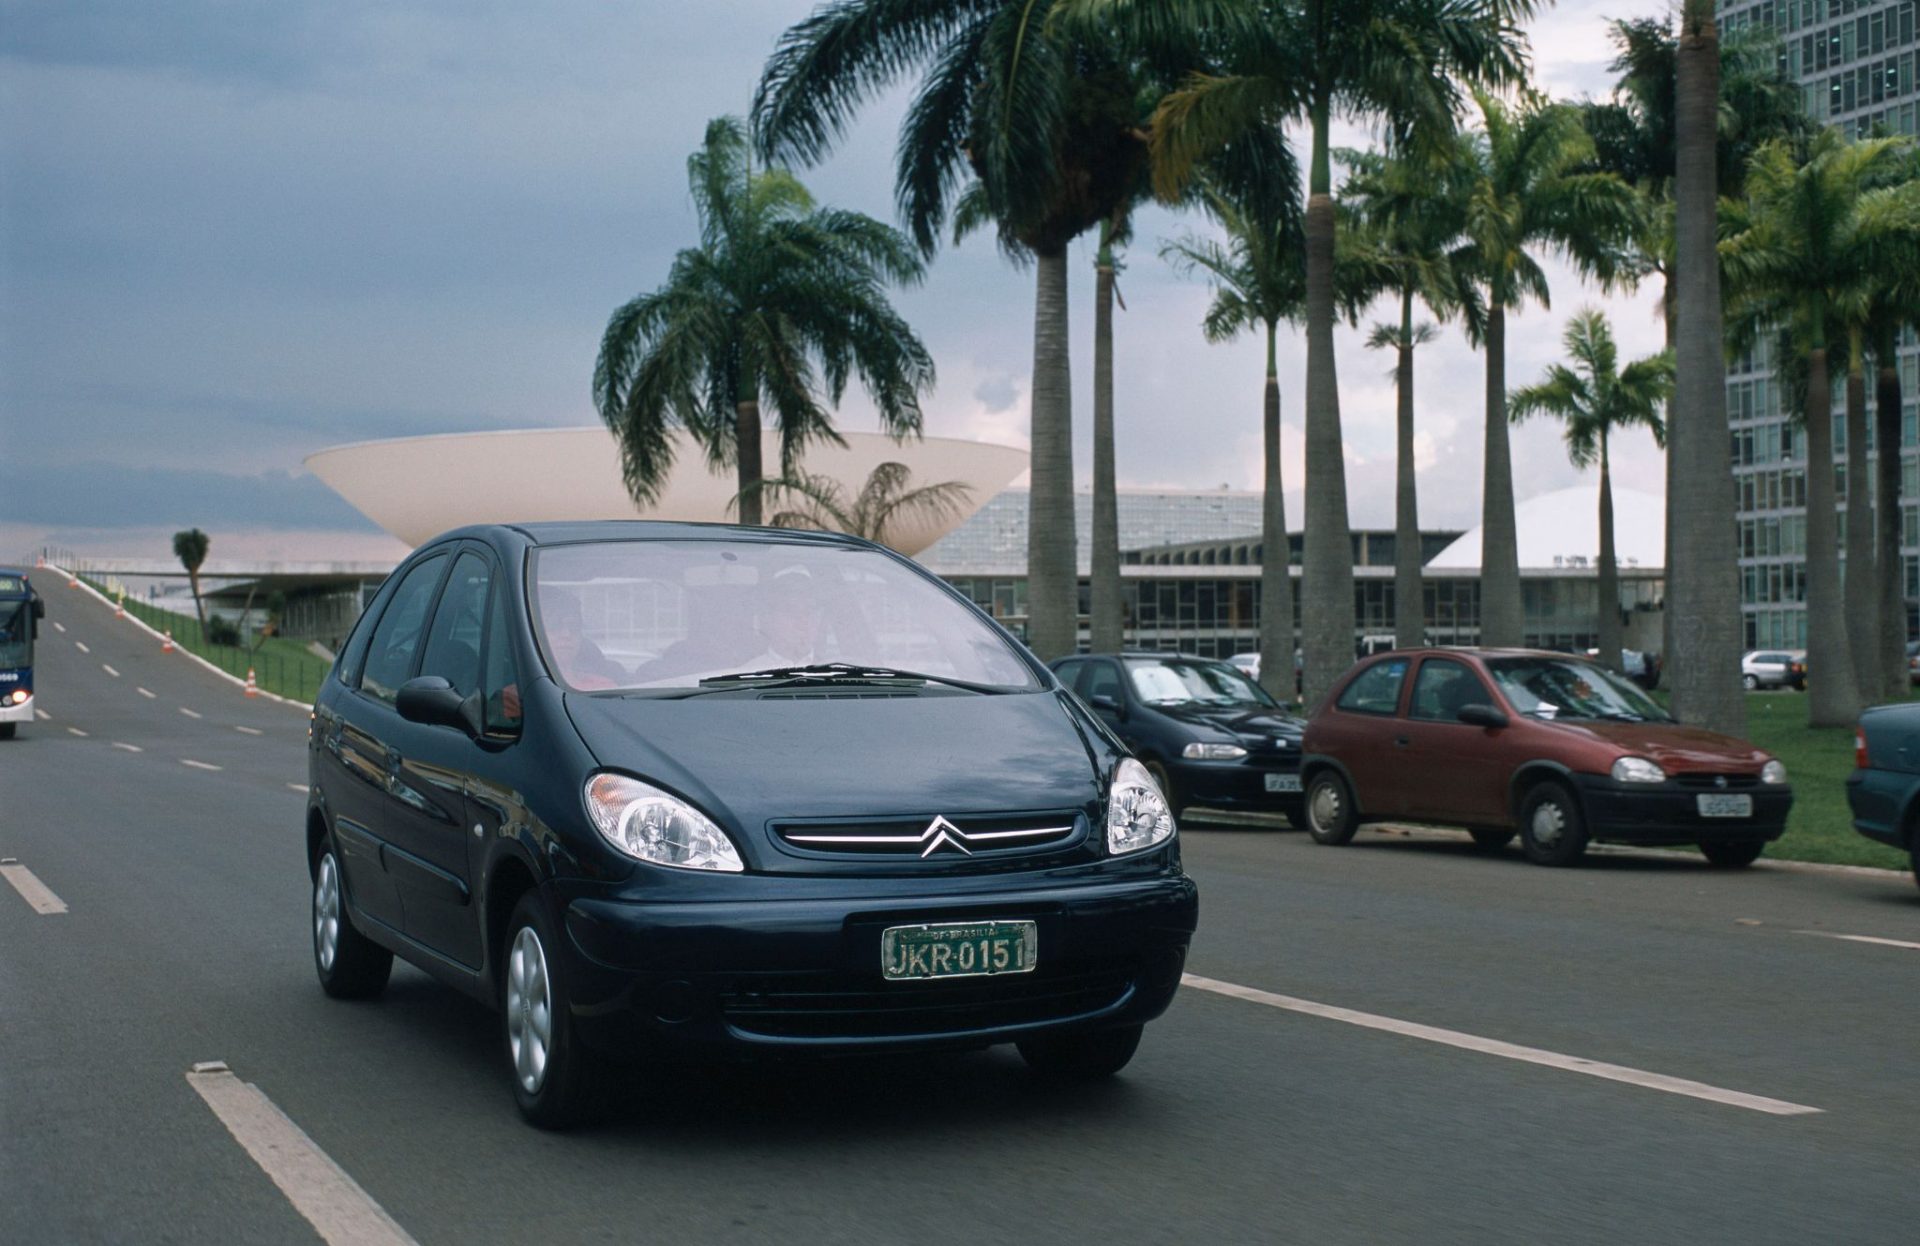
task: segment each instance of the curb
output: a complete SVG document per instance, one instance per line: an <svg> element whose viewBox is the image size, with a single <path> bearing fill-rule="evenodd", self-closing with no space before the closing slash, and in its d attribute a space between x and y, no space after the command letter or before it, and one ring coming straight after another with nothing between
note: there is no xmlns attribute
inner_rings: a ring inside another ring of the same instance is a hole
<svg viewBox="0 0 1920 1246"><path fill-rule="evenodd" d="M244 678L234 676L206 659L189 651L176 642L175 652L199 664L215 675L243 690L246 685ZM49 562L45 567L78 583L78 587L102 604L111 608L115 603L76 574ZM258 688L255 699L266 699L310 713L313 707L310 703L272 693ZM146 632L156 640L165 640L164 635L131 612L124 614L124 620Z"/></svg>

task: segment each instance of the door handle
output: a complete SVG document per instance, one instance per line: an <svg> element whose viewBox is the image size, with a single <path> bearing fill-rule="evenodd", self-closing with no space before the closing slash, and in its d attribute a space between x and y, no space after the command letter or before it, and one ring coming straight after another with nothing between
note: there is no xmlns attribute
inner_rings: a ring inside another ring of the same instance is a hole
<svg viewBox="0 0 1920 1246"><path fill-rule="evenodd" d="M1394 746L1403 748L1410 746L1411 742L1410 738L1403 736L1394 738Z"/></svg>

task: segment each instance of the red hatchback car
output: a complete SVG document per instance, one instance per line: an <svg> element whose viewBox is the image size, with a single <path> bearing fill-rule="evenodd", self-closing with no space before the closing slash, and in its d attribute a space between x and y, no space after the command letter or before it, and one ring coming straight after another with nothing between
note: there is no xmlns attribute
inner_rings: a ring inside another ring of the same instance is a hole
<svg viewBox="0 0 1920 1246"><path fill-rule="evenodd" d="M1712 865L1747 866L1783 831L1793 798L1783 763L1743 741L1676 723L1636 685L1580 657L1522 650L1414 649L1389 652L1355 665L1311 715L1303 742L1302 772L1309 833L1321 844L1344 844L1363 821L1402 820L1466 826L1481 847L1502 847L1518 832L1528 859L1546 865L1572 864L1592 841L1697 845Z"/></svg>

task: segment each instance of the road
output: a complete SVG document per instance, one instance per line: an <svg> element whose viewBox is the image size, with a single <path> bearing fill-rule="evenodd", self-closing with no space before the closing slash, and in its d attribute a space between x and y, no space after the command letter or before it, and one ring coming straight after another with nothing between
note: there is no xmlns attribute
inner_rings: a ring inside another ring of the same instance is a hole
<svg viewBox="0 0 1920 1246"><path fill-rule="evenodd" d="M1218 827L1184 832L1186 864L1202 888L1202 926L1188 970L1239 992L1188 988L1116 1082L1061 1091L1036 1087L1010 1049L969 1056L679 1070L626 1088L610 1123L563 1137L526 1128L514 1112L492 1015L402 966L382 1002L344 1005L321 995L311 969L302 847L305 712L240 693L85 595L52 580L37 680L47 717L0 747L0 848L67 909L43 914L16 885L0 887L0 1242L316 1242L321 1237L187 1080L195 1063L221 1060L254 1085L416 1242L1546 1242L1911 1242L1920 1231L1920 947L1920 892L1899 876L1769 867L1721 875L1686 857L1603 856L1576 870L1544 870L1452 840L1365 833L1348 849L1318 848L1300 834ZM1591 1076L1582 1060L1621 1066L1627 1075Z"/></svg>

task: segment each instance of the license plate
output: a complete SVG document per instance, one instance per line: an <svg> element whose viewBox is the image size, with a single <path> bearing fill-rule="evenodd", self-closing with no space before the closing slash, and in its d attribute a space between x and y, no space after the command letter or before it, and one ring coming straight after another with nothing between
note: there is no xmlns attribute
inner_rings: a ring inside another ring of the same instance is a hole
<svg viewBox="0 0 1920 1246"><path fill-rule="evenodd" d="M1299 774L1281 774L1269 773L1264 776L1265 790L1270 793L1287 792L1300 792L1302 788L1301 780Z"/></svg>
<svg viewBox="0 0 1920 1246"><path fill-rule="evenodd" d="M1700 795L1696 797L1699 816L1706 818L1746 818L1752 816L1752 798L1748 795Z"/></svg>
<svg viewBox="0 0 1920 1246"><path fill-rule="evenodd" d="M886 928L881 935L882 975L889 981L935 979L1033 972L1037 961L1036 923L1029 921L990 921L970 923L912 925Z"/></svg>

